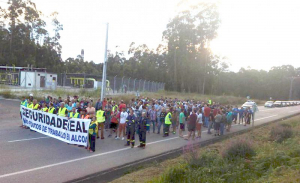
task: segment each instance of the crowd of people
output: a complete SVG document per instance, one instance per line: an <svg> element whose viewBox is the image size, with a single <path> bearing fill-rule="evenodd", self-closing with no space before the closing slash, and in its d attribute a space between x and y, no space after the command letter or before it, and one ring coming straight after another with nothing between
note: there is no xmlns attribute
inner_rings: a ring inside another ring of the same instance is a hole
<svg viewBox="0 0 300 183"><path fill-rule="evenodd" d="M258 110L257 105L252 108L245 108L228 105L222 105L216 102L208 101L182 100L175 98L162 97L158 99L152 99L145 97L138 97L133 99L126 103L122 100L118 102L113 100L113 98L104 98L102 102L99 98L96 102L89 98L79 98L78 96L68 97L64 100L60 97L56 99L48 96L43 100L38 102L31 94L28 99L24 98L21 102L21 105L35 110L40 110L47 113L56 114L62 117L86 119L91 119L89 130L89 141L87 149L92 152L95 152L95 143L96 139L105 139L104 135L104 131L108 132L107 138L113 137L117 140L126 140L125 146L131 146L132 149L135 145L135 135L138 135L140 144L139 148L146 148L146 137L148 133L162 134L163 137L168 137L171 133L175 135L178 131L179 137L188 140L197 138L201 138L201 132L202 128L207 128L207 133L217 136L223 135L225 131L230 132L232 123L236 123L246 125L254 121L255 114ZM188 133L185 138L182 132L187 129Z"/></svg>

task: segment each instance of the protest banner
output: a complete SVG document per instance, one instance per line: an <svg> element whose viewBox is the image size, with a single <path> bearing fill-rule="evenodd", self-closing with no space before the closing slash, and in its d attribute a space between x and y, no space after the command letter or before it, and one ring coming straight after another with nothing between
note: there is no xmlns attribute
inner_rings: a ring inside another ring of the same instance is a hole
<svg viewBox="0 0 300 183"><path fill-rule="evenodd" d="M29 127L30 129L53 138L72 144L87 146L88 138L88 131L91 120L89 119L82 119L62 117L55 114L50 114L46 112L35 110L22 106L21 107L21 113L23 125Z"/></svg>

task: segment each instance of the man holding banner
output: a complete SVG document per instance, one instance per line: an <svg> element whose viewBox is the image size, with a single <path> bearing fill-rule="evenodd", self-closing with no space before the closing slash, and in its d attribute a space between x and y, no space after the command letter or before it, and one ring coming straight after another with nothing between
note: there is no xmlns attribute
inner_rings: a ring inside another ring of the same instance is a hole
<svg viewBox="0 0 300 183"><path fill-rule="evenodd" d="M98 130L98 123L95 116L93 118L92 116L92 121L89 126L89 145L88 150L90 150L90 152L95 152L95 148L96 136L96 130Z"/></svg>
<svg viewBox="0 0 300 183"><path fill-rule="evenodd" d="M64 105L66 104L63 102L61 102L60 107L58 111L58 115L61 117L66 117L68 114L67 107L66 109Z"/></svg>
<svg viewBox="0 0 300 183"><path fill-rule="evenodd" d="M62 115L66 115L64 104L62 102L59 112L60 115L52 114L45 112L28 108L24 106L21 106L21 113L22 117L23 125L32 130L40 133L57 139L67 143L76 145L87 146L88 138L88 132L90 125L91 120L89 119L68 118Z"/></svg>

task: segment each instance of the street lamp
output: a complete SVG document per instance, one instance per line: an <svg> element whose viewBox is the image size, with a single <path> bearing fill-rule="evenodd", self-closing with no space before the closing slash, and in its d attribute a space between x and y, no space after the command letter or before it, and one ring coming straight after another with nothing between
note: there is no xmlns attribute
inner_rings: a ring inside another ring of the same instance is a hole
<svg viewBox="0 0 300 183"><path fill-rule="evenodd" d="M299 74L295 77L291 77L290 89L289 94L289 101L293 100L292 99L292 95L293 85L293 81L298 78L300 78L300 74Z"/></svg>

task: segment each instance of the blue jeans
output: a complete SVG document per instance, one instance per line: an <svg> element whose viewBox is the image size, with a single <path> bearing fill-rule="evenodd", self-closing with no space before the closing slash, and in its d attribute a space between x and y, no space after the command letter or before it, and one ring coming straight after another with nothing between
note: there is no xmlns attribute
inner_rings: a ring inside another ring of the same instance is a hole
<svg viewBox="0 0 300 183"><path fill-rule="evenodd" d="M225 124L224 123L220 123L220 135L223 135L224 134L224 130Z"/></svg>
<svg viewBox="0 0 300 183"><path fill-rule="evenodd" d="M164 124L164 121L159 121L158 128L158 133L160 133L161 126Z"/></svg>
<svg viewBox="0 0 300 183"><path fill-rule="evenodd" d="M206 127L208 127L209 121L209 117L205 117L205 122L204 123Z"/></svg>
<svg viewBox="0 0 300 183"><path fill-rule="evenodd" d="M151 120L151 122L153 126L153 133L155 133L156 120L155 122L155 120Z"/></svg>

